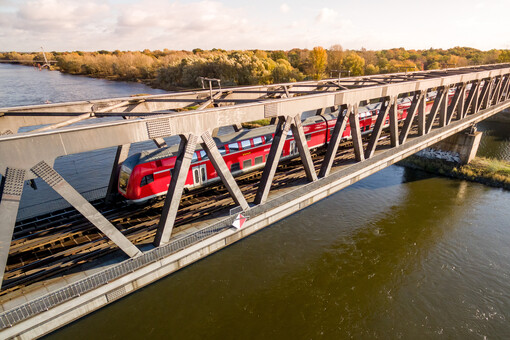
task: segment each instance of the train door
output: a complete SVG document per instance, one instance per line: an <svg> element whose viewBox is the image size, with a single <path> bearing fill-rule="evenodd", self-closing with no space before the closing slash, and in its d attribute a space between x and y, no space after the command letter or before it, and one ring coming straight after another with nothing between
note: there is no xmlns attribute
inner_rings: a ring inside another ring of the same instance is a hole
<svg viewBox="0 0 510 340"><path fill-rule="evenodd" d="M207 177L206 166L207 165L203 164L202 165L196 166L192 168L194 186L203 185L207 182Z"/></svg>

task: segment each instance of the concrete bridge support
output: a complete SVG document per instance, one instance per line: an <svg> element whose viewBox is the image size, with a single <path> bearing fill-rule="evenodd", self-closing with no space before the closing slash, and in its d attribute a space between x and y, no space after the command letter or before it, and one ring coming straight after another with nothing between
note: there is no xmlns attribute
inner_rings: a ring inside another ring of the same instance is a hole
<svg viewBox="0 0 510 340"><path fill-rule="evenodd" d="M475 158L481 139L483 132L474 130L476 131L461 132L447 138L443 140L431 147L433 149L441 150L459 154L460 164L467 164Z"/></svg>

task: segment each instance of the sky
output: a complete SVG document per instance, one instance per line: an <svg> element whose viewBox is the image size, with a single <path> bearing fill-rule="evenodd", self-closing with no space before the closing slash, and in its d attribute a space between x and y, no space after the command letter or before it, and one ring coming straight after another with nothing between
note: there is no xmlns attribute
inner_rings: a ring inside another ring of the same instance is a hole
<svg viewBox="0 0 510 340"><path fill-rule="evenodd" d="M409 49L448 48L458 46L472 47L484 50L510 48L509 0L429 0L425 1L405 0L292 0L188 0L0 0L0 51L36 51L43 47L47 51L143 50L150 49L190 50L200 48L288 50L294 48L329 47L338 43L345 49L357 49L363 48L375 50L402 47Z"/></svg>

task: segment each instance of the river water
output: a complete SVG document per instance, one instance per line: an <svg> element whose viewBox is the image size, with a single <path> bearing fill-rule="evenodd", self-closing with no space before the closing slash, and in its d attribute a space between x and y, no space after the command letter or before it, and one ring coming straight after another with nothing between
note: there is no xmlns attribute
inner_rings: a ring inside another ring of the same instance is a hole
<svg viewBox="0 0 510 340"><path fill-rule="evenodd" d="M510 333L510 192L477 184L438 177L414 170L391 166L287 218L240 242L153 284L50 335L48 339L136 339L143 338L166 339L305 339L376 338L509 339ZM22 66L0 65L0 93L17 79L25 79L9 97L0 96L0 106L38 104L45 101L74 100L116 96L155 91L138 85L62 75L56 72L38 71ZM479 153L508 159L510 126L503 124L483 123L479 129L487 132ZM52 88L55 97L40 92L34 97L25 92L34 81L40 88ZM81 90L68 92L68 82L73 82ZM69 180L79 172L72 170L66 175ZM64 161L60 171L67 170ZM85 155L75 157L102 157Z"/></svg>

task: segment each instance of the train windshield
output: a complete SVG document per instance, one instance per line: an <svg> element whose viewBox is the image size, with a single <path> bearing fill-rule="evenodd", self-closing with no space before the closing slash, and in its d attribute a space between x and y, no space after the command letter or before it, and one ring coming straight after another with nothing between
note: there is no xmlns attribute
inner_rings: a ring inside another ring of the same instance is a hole
<svg viewBox="0 0 510 340"><path fill-rule="evenodd" d="M119 180L119 189L125 194L126 192L129 179L130 175L131 175L132 169L124 164L123 164L120 171Z"/></svg>
<svg viewBox="0 0 510 340"><path fill-rule="evenodd" d="M136 154L132 156L127 158L123 163L120 170L119 179L119 186L118 184L119 189L122 193L126 194L127 190L127 188L130 176L134 167L135 167L139 160L140 156L140 154Z"/></svg>

